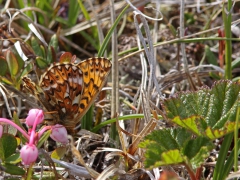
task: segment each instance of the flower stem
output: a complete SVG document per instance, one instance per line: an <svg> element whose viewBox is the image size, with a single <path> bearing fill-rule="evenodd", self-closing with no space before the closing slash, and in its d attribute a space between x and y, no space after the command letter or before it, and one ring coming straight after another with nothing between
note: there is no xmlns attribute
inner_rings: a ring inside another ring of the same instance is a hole
<svg viewBox="0 0 240 180"><path fill-rule="evenodd" d="M25 131L26 130L24 130L16 124L10 120L4 118L0 118L0 122L3 122L8 124L14 127L24 135L26 139L27 137L28 141L30 137L29 136Z"/></svg>

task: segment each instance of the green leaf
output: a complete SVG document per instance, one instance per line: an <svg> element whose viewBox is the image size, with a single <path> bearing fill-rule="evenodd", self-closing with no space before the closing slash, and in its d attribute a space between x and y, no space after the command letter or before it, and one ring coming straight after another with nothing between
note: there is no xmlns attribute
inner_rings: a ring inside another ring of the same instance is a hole
<svg viewBox="0 0 240 180"><path fill-rule="evenodd" d="M48 45L53 47L55 51L57 51L58 45L58 39L56 34L54 34L51 38L49 43L50 44Z"/></svg>
<svg viewBox="0 0 240 180"><path fill-rule="evenodd" d="M217 80L221 80L222 78L222 76L220 74L212 72L209 72L209 75L212 79Z"/></svg>
<svg viewBox="0 0 240 180"><path fill-rule="evenodd" d="M99 48L98 44L99 45L98 39L94 38L95 37L90 34L85 32L86 31L81 31L80 34L94 47L97 51Z"/></svg>
<svg viewBox="0 0 240 180"><path fill-rule="evenodd" d="M183 154L187 156L190 160L192 167L195 169L201 165L204 159L208 157L209 155L210 150L214 148L213 144L208 138L204 137L197 137L197 138L189 140L183 150Z"/></svg>
<svg viewBox="0 0 240 180"><path fill-rule="evenodd" d="M15 111L13 114L13 119L14 123L20 127L20 128L24 129L23 125L21 123L19 118L18 117L17 113ZM17 133L19 137L20 138L22 143L26 143L28 141L25 136L24 137L22 133L19 132L21 131L17 131Z"/></svg>
<svg viewBox="0 0 240 180"><path fill-rule="evenodd" d="M0 76L3 76L7 73L8 69L8 65L5 58L2 56L0 56Z"/></svg>
<svg viewBox="0 0 240 180"><path fill-rule="evenodd" d="M201 165L204 161L209 155L210 151L209 149L211 148L204 146L199 149L199 150L191 160L190 158L190 162L193 169L196 169L201 166ZM213 145L209 146L212 147L213 147Z"/></svg>
<svg viewBox="0 0 240 180"><path fill-rule="evenodd" d="M21 70L24 66L25 65L24 61L21 56L20 56L18 51L16 50L15 46L14 46L10 48L10 51L14 54L16 59L18 63L18 69ZM32 52L31 49L31 48L28 44L24 44L25 48L27 48L30 54Z"/></svg>
<svg viewBox="0 0 240 180"><path fill-rule="evenodd" d="M36 63L38 67L42 69L47 67L48 66L48 62L44 59L41 57L37 57L36 59Z"/></svg>
<svg viewBox="0 0 240 180"><path fill-rule="evenodd" d="M37 14L38 23L42 25L47 26L49 25L49 21L53 18L53 14L57 14L55 13L54 12L53 1L43 0L37 0L28 5L31 6L38 7L40 9L45 12L46 15L45 16L41 13L36 12ZM36 4L33 4L34 3Z"/></svg>
<svg viewBox="0 0 240 180"><path fill-rule="evenodd" d="M3 161L14 153L15 153L17 146L17 141L14 136L13 136L9 134L3 134L1 138L0 139L0 159Z"/></svg>
<svg viewBox="0 0 240 180"><path fill-rule="evenodd" d="M20 162L21 162L20 153L15 153L17 154L13 154L4 161L7 163L12 164L16 164Z"/></svg>
<svg viewBox="0 0 240 180"><path fill-rule="evenodd" d="M72 56L73 55L69 52L66 52L64 53L60 56L59 62L61 63L65 62L69 62L67 63L71 62Z"/></svg>
<svg viewBox="0 0 240 180"><path fill-rule="evenodd" d="M212 143L208 138L204 137L198 137L194 139L192 138L192 134L182 127L177 129L169 129L157 130L152 132L145 137L144 141L139 144L139 147L146 149L145 158L145 164L147 168L159 167L164 165L183 164L181 163L187 164L192 163L188 166L192 166L195 169L200 166L208 155L208 152L214 147Z"/></svg>
<svg viewBox="0 0 240 180"><path fill-rule="evenodd" d="M69 25L69 21L68 20L58 16L55 18L56 21L64 25L70 26Z"/></svg>
<svg viewBox="0 0 240 180"><path fill-rule="evenodd" d="M6 60L8 65L9 71L11 75L12 76L16 76L19 70L19 66L17 65L19 65L15 55L9 50L7 50L6 56Z"/></svg>
<svg viewBox="0 0 240 180"><path fill-rule="evenodd" d="M26 66L21 73L21 76L20 74L19 79L22 79L23 76L25 76L30 73L31 70L32 72L33 68L33 64L31 63L27 64Z"/></svg>
<svg viewBox="0 0 240 180"><path fill-rule="evenodd" d="M37 56L44 57L44 53L43 55L42 50L38 40L33 36L31 39L31 44L32 48Z"/></svg>
<svg viewBox="0 0 240 180"><path fill-rule="evenodd" d="M194 24L195 20L194 16L196 16L192 13L184 13L184 17L186 21L187 24Z"/></svg>
<svg viewBox="0 0 240 180"><path fill-rule="evenodd" d="M13 87L13 82L9 81L10 80L3 76L1 77L0 75L0 79L2 83L3 82L9 85L12 85Z"/></svg>
<svg viewBox="0 0 240 180"><path fill-rule="evenodd" d="M67 148L66 150L66 147L59 147L53 151L51 155L51 158L58 159L58 160L62 158L66 152Z"/></svg>
<svg viewBox="0 0 240 180"><path fill-rule="evenodd" d="M204 87L194 92L179 93L174 97L167 99L163 102L163 106L166 113L168 119L173 122L180 126L192 131L195 134L199 136L205 136L211 139L215 139L223 136L231 132L233 132L235 123L237 108L239 105L239 98L240 84L236 82L232 82L227 80L222 80L215 83L211 89Z"/></svg>
<svg viewBox="0 0 240 180"><path fill-rule="evenodd" d="M174 37L177 37L177 33L178 35L177 31L173 25L169 23L168 26L171 33Z"/></svg>
<svg viewBox="0 0 240 180"><path fill-rule="evenodd" d="M122 17L125 13L129 6L128 4L122 11L119 15L115 21L113 25L108 32L100 48L98 53L98 57L102 57L103 56L111 37L112 37L112 32L113 34L114 30L117 26Z"/></svg>
<svg viewBox="0 0 240 180"><path fill-rule="evenodd" d="M90 20L91 19L89 14L82 1L83 0L78 0L79 7L80 7L83 14L86 19L86 20Z"/></svg>
<svg viewBox="0 0 240 180"><path fill-rule="evenodd" d="M41 136L41 137L39 141L38 140L37 148L39 148L43 145L45 141L48 141L46 140L50 137L51 131L50 130L46 132Z"/></svg>
<svg viewBox="0 0 240 180"><path fill-rule="evenodd" d="M218 64L217 59L213 52L211 51L209 46L206 45L205 47L205 51L207 62L210 64L212 64L217 66Z"/></svg>
<svg viewBox="0 0 240 180"><path fill-rule="evenodd" d="M80 32L84 38L88 40L91 44L92 45L98 50L99 48L99 44L98 31L96 26L92 26L91 28L91 32L92 32L90 36L89 33L86 33L83 31ZM89 14L82 1L83 0L78 0L78 3L81 10L86 20L89 21L91 20L91 18ZM98 41L94 43L93 43L94 41ZM86 37L84 36L87 35Z"/></svg>
<svg viewBox="0 0 240 180"><path fill-rule="evenodd" d="M48 64L52 64L50 63L54 62L55 56L56 56L55 54L57 50L58 46L58 39L55 33L51 38L48 48L47 61Z"/></svg>
<svg viewBox="0 0 240 180"><path fill-rule="evenodd" d="M6 164L2 164L4 165L2 166L6 168L5 172L10 174L13 175L24 175L25 174L25 170L15 165L7 163L4 163Z"/></svg>
<svg viewBox="0 0 240 180"><path fill-rule="evenodd" d="M49 171L43 171L42 173L38 173L37 175L37 173L33 174L32 179L33 180L40 180L38 179L45 180L56 180L57 178L54 173L55 172Z"/></svg>
<svg viewBox="0 0 240 180"><path fill-rule="evenodd" d="M69 3L68 18L68 24L71 26L76 24L79 13L79 8L80 10L79 4L75 1L77 0L70 0Z"/></svg>
<svg viewBox="0 0 240 180"><path fill-rule="evenodd" d="M180 152L180 151L176 149L174 150L170 150L162 153L161 156L162 161L157 162L156 165L157 165L156 167L165 165L178 164L179 164L184 162L184 158Z"/></svg>
<svg viewBox="0 0 240 180"><path fill-rule="evenodd" d="M236 68L240 66L240 57L239 57L233 61L232 60L232 64L231 62L232 69Z"/></svg>

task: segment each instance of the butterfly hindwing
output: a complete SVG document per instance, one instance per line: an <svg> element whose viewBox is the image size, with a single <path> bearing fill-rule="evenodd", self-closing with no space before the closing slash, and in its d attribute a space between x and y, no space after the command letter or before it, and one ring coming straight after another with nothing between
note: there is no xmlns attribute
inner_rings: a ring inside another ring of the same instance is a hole
<svg viewBox="0 0 240 180"><path fill-rule="evenodd" d="M44 92L47 100L52 106L54 108L50 110L52 111L54 110L58 111L60 118L60 120L64 120L66 118L74 118L74 113L75 115L78 111L79 104L83 90L83 75L81 69L80 69L73 64L69 63L60 63L62 64L57 64L50 67L46 73L42 75L40 82L40 86Z"/></svg>

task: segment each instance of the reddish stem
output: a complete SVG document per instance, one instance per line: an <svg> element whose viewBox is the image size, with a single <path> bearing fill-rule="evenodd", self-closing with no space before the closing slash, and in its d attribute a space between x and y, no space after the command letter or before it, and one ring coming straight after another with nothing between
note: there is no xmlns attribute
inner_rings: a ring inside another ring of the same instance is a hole
<svg viewBox="0 0 240 180"><path fill-rule="evenodd" d="M198 169L197 167L196 175L196 179L198 180L202 179L201 178L202 171L203 169L201 165Z"/></svg>
<svg viewBox="0 0 240 180"><path fill-rule="evenodd" d="M197 179L194 172L193 171L185 162L184 165L186 168L190 176L191 180L197 180Z"/></svg>

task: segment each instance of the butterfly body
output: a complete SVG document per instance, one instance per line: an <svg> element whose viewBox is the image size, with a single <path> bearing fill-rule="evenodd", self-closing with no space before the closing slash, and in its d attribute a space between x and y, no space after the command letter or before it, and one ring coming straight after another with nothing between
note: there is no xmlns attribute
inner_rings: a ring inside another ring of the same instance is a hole
<svg viewBox="0 0 240 180"><path fill-rule="evenodd" d="M49 112L58 112L53 115L55 123L63 124L67 129L72 129L79 123L81 119L90 107L94 101L96 97L104 85L110 72L111 67L111 63L108 59L104 58L90 58L77 64L71 63L57 63L50 66L46 72L42 75L40 79L39 86L42 91L43 97L38 95L38 98ZM33 85L23 79L28 89L32 92Z"/></svg>

